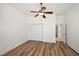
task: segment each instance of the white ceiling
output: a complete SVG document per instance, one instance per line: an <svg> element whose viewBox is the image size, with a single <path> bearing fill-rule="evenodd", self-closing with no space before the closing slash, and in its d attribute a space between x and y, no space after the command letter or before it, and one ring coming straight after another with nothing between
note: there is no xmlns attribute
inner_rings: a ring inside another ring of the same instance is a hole
<svg viewBox="0 0 79 59"><path fill-rule="evenodd" d="M59 15L66 13L69 9L71 9L74 4L75 3L44 3L43 5L48 8L46 10L55 12L58 16ZM35 11L40 9L40 4L38 3L11 3L10 5L14 6L15 7L20 11L26 14L30 13L30 11L35 10Z"/></svg>

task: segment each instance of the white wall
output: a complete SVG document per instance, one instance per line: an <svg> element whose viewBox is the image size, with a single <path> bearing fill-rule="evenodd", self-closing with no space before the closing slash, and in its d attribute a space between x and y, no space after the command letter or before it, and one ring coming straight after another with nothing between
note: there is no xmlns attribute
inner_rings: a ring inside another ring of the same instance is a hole
<svg viewBox="0 0 79 59"><path fill-rule="evenodd" d="M11 6L7 4L0 4L0 55L13 48L27 41L27 36L26 31L27 33L27 27L25 26L27 26L25 21L28 20L24 17L27 17L18 11L18 10Z"/></svg>
<svg viewBox="0 0 79 59"><path fill-rule="evenodd" d="M56 18L56 22L57 26L59 24L64 24L65 23L64 19L64 15L57 15Z"/></svg>
<svg viewBox="0 0 79 59"><path fill-rule="evenodd" d="M79 53L79 4L76 5L67 13L65 18L66 22L66 37L68 45L72 48Z"/></svg>

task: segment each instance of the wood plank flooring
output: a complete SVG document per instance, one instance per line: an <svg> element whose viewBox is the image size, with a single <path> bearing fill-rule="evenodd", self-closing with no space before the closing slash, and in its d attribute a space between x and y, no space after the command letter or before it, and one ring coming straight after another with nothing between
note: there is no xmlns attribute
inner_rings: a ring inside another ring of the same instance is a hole
<svg viewBox="0 0 79 59"><path fill-rule="evenodd" d="M63 43L64 42L58 42L54 44L52 43L43 42L39 41L30 41L32 40L28 41L25 43L13 49L2 55L3 56L79 56L79 54L73 51L68 45Z"/></svg>

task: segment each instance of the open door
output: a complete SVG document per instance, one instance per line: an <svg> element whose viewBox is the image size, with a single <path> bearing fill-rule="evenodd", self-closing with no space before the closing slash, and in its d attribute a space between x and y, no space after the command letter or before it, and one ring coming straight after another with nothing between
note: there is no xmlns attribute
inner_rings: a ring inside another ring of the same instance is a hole
<svg viewBox="0 0 79 59"><path fill-rule="evenodd" d="M65 24L58 24L56 27L56 41L63 41L65 44Z"/></svg>

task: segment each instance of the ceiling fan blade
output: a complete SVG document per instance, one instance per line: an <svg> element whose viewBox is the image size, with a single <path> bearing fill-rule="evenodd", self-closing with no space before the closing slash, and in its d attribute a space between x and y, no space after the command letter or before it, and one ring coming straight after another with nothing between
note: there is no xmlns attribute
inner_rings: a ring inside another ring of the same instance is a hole
<svg viewBox="0 0 79 59"><path fill-rule="evenodd" d="M36 17L40 14L37 14L33 17Z"/></svg>
<svg viewBox="0 0 79 59"><path fill-rule="evenodd" d="M39 11L29 11L35 13L39 13Z"/></svg>
<svg viewBox="0 0 79 59"><path fill-rule="evenodd" d="M42 13L49 14L53 14L53 12L44 12Z"/></svg>
<svg viewBox="0 0 79 59"><path fill-rule="evenodd" d="M43 18L47 18L45 17L47 16L43 15L42 14Z"/></svg>

